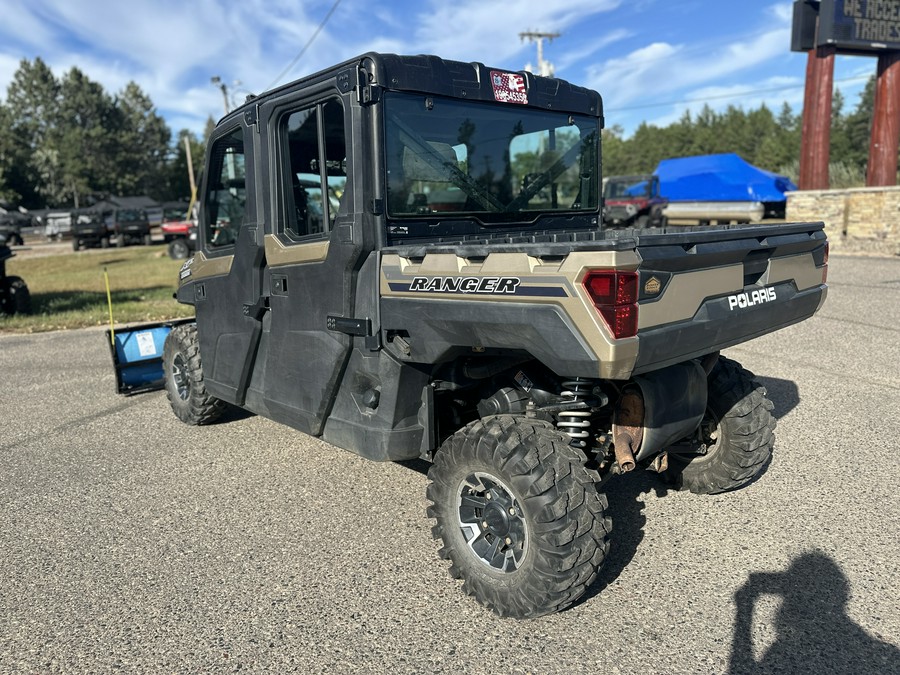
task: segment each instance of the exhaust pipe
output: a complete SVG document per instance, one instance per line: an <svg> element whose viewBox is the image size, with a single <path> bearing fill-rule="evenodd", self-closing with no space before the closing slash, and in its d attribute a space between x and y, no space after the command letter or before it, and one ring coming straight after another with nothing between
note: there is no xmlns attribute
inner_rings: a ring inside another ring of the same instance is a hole
<svg viewBox="0 0 900 675"><path fill-rule="evenodd" d="M624 473L632 471L636 467L635 456L641 445L643 438L644 402L639 389L633 389L625 392L619 402L614 418L612 431L615 457L620 470Z"/></svg>

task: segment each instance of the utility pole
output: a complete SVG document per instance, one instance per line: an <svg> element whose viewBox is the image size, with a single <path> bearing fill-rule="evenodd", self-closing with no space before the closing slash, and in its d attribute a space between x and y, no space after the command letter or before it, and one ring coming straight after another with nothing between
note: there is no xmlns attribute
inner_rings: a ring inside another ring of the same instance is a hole
<svg viewBox="0 0 900 675"><path fill-rule="evenodd" d="M184 143L189 177L191 192L191 197L189 207L185 218L188 220L192 219L194 206L197 199L197 189L193 167L192 159L192 155L189 138L186 134L183 139Z"/></svg>
<svg viewBox="0 0 900 675"><path fill-rule="evenodd" d="M524 32L519 34L521 40L526 40L537 43L537 75L547 77L554 77L554 65L543 59L543 40L551 41L555 38L560 37L561 33L531 32ZM525 66L525 71L534 72L530 63Z"/></svg>
<svg viewBox="0 0 900 675"><path fill-rule="evenodd" d="M211 77L211 84L218 86L221 90L223 95L224 107L225 113L227 116L230 111L229 104L227 86L225 82L220 78L222 77L216 75Z"/></svg>

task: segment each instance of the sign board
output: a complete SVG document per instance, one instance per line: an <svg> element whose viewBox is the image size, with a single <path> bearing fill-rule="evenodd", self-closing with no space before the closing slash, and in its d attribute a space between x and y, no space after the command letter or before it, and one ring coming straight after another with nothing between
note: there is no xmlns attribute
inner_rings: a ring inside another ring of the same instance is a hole
<svg viewBox="0 0 900 675"><path fill-rule="evenodd" d="M819 9L819 22L817 40L818 45L835 45L840 53L862 53L900 51L900 0L822 0Z"/></svg>
<svg viewBox="0 0 900 675"><path fill-rule="evenodd" d="M791 50L795 52L805 52L815 48L816 31L819 9L818 2L813 3L807 0L795 0L793 7L793 17Z"/></svg>

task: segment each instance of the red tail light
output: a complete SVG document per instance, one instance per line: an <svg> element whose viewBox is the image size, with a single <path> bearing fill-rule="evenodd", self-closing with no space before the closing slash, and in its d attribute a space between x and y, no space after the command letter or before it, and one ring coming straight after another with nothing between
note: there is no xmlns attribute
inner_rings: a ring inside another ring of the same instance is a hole
<svg viewBox="0 0 900 675"><path fill-rule="evenodd" d="M583 286L615 339L631 337L637 335L638 317L638 276L636 272L619 272L611 270L590 271L584 278Z"/></svg>

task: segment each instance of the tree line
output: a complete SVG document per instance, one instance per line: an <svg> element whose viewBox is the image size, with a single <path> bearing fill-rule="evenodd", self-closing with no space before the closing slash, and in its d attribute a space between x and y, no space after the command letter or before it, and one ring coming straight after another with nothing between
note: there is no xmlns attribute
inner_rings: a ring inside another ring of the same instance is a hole
<svg viewBox="0 0 900 675"><path fill-rule="evenodd" d="M181 130L175 138L149 97L136 83L130 82L119 92L110 94L75 67L57 79L45 62L38 57L34 61L22 60L7 89L6 100L0 103L0 203L32 209L64 207L83 207L111 196L148 195L160 201L186 200L191 194L183 139L188 138L197 176L202 166L204 144L189 130Z"/></svg>
<svg viewBox="0 0 900 675"><path fill-rule="evenodd" d="M147 95L132 81L121 91L111 95L74 66L59 80L39 57L33 61L22 60L0 106L0 203L32 209L69 206L86 206L109 196L148 195L160 201L185 200L190 194L184 138L190 143L196 176L201 172L205 142L188 130L180 130L175 138ZM603 132L603 175L651 173L663 158L734 152L758 167L786 175L796 182L798 176L801 127L800 116L785 102L776 116L766 104L752 110L731 106L719 114L706 105L697 114L685 113L678 121L663 127L642 123L630 138L625 138L621 127L614 124ZM830 169L832 188L864 185L876 81L871 77L857 105L848 113L843 95L837 90L833 101ZM207 137L212 125L212 118L207 123Z"/></svg>
<svg viewBox="0 0 900 675"><path fill-rule="evenodd" d="M603 132L603 175L650 174L661 160L669 158L733 152L760 168L788 176L796 183L798 178L801 132L801 117L785 102L777 115L764 103L758 109L746 110L730 105L724 112L716 113L707 104L695 116L686 111L678 121L663 127L642 123L630 138L624 138L622 128L615 124ZM857 105L847 113L845 98L839 90L835 91L833 100L830 157L830 175L832 188L864 186L874 104L875 80L874 75L867 83Z"/></svg>

